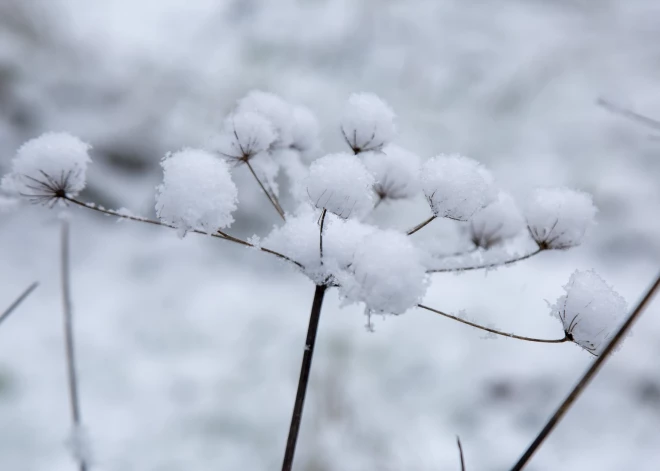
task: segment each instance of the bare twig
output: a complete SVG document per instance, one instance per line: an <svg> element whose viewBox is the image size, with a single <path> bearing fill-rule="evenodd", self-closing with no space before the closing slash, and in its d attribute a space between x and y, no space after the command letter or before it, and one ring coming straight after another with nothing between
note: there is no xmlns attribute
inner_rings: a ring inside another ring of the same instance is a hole
<svg viewBox="0 0 660 471"><path fill-rule="evenodd" d="M496 262L488 264L467 266L468 267L455 267L435 269L427 270L427 273L438 273L455 272L470 271L474 270L495 268L512 264L521 261L525 260L534 256L540 253L546 249L539 247L538 249L525 255L520 256L501 262Z"/></svg>
<svg viewBox="0 0 660 471"><path fill-rule="evenodd" d="M265 186L254 170L248 159L244 161L251 173L258 183L260 187L267 197L281 218L285 221L285 214L275 194L271 193Z"/></svg>
<svg viewBox="0 0 660 471"><path fill-rule="evenodd" d="M301 422L305 398L310 376L312 360L318 327L324 295L327 288L327 285L317 285L315 291L309 322L303 357L296 396L291 421L282 467L282 471L291 471L293 464L297 440Z"/></svg>
<svg viewBox="0 0 660 471"><path fill-rule="evenodd" d="M586 389L592 379L597 373L603 364L623 338L637 318L638 318L660 287L660 274L636 307L628 317L602 352L595 360L546 424L539 434L515 465L511 469L511 471L519 471L523 469L535 452L544 442L559 422L568 411L582 392Z"/></svg>
<svg viewBox="0 0 660 471"><path fill-rule="evenodd" d="M466 469L463 451L460 439L461 438L457 436L457 444L459 452L461 468L461 471L466 471Z"/></svg>
<svg viewBox="0 0 660 471"><path fill-rule="evenodd" d="M320 258L320 263L322 266L323 262L323 233L324 223L327 211L326 209L323 209L320 218L320 234L319 238Z"/></svg>
<svg viewBox="0 0 660 471"><path fill-rule="evenodd" d="M177 229L175 226L151 219L123 214L114 210L107 209L83 202L67 196L63 196L62 199L66 201L87 209L123 219L165 227L173 229ZM210 234L197 230L191 230L190 232L198 234L207 235L239 244L248 247L256 248L253 244L220 231ZM305 266L285 255L270 249L263 247L257 247L260 251L274 255L279 258L291 263L301 268Z"/></svg>
<svg viewBox="0 0 660 471"><path fill-rule="evenodd" d="M660 131L660 121L648 117L637 113L621 106L608 101L602 98L597 100L597 104L611 112L622 116L636 122Z"/></svg>
<svg viewBox="0 0 660 471"><path fill-rule="evenodd" d="M0 324L25 300L37 287L39 283L38 282L34 282L24 290L21 294L0 316Z"/></svg>
<svg viewBox="0 0 660 471"><path fill-rule="evenodd" d="M477 324L458 317L429 307L418 303L417 307L427 310L462 323L487 332L506 337L526 341L542 343L561 343L570 341L569 336L559 339L542 339L522 336L504 332Z"/></svg>
<svg viewBox="0 0 660 471"><path fill-rule="evenodd" d="M80 408L80 404L78 390L78 382L75 359L75 344L74 339L72 307L70 289L70 267L69 244L69 225L67 221L63 221L61 228L61 285L63 308L63 319L65 343L65 349L68 383L68 388L73 425L75 429L79 430L82 422ZM84 458L79 455L78 458L79 471L86 471L88 466Z"/></svg>
<svg viewBox="0 0 660 471"><path fill-rule="evenodd" d="M424 227L438 217L434 215L431 217L407 231L407 235L411 235L422 229Z"/></svg>

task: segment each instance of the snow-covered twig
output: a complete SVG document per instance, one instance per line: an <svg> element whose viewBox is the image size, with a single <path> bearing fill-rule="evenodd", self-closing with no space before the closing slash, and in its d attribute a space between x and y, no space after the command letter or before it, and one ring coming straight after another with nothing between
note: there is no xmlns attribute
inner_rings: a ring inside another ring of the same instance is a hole
<svg viewBox="0 0 660 471"><path fill-rule="evenodd" d="M582 392L586 389L592 379L598 372L605 361L610 356L626 335L630 329L632 325L641 314L656 293L660 288L660 274L658 276L639 303L619 328L607 345L596 359L583 375L579 381L555 412L535 439L515 465L511 469L511 471L519 471L523 469L535 452L544 442L559 422L568 411Z"/></svg>
<svg viewBox="0 0 660 471"><path fill-rule="evenodd" d="M257 174L248 160L245 161L245 162L249 170L272 205L281 218L284 220L286 219L284 211L276 195L267 189Z"/></svg>
<svg viewBox="0 0 660 471"><path fill-rule="evenodd" d="M458 272L496 268L509 265L521 261L528 259L544 251L545 249L539 247L538 249L525 255L519 256L503 261L486 264L461 267L451 267L427 270L427 273L435 273Z"/></svg>
<svg viewBox="0 0 660 471"><path fill-rule="evenodd" d="M37 287L39 283L38 282L34 282L24 290L18 298L0 314L0 324L9 317L10 314L31 294Z"/></svg>

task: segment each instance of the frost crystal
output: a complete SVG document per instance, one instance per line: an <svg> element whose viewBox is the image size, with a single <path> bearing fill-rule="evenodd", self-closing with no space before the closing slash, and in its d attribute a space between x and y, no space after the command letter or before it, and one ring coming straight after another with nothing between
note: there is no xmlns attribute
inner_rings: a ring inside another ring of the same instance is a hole
<svg viewBox="0 0 660 471"><path fill-rule="evenodd" d="M427 277L423 259L423 253L412 243L410 238L398 232L388 230L386 231L377 231L363 239L357 248L351 266L352 276L346 276L340 279L342 293L351 301L364 302L368 311L377 314L401 314L418 303L425 294L427 287Z"/></svg>
<svg viewBox="0 0 660 471"><path fill-rule="evenodd" d="M279 96L272 93L256 90L250 92L247 96L238 101L237 113L248 112L255 112L261 114L272 123L277 135L277 139L272 143L273 147L288 147L292 145L293 141L293 128L294 118L293 107Z"/></svg>
<svg viewBox="0 0 660 471"><path fill-rule="evenodd" d="M365 165L375 179L374 191L380 199L399 199L412 198L420 192L420 170L421 160L417 155L399 146L391 144L386 146L380 151L366 152L360 155Z"/></svg>
<svg viewBox="0 0 660 471"><path fill-rule="evenodd" d="M313 162L311 166L307 180L307 192L311 202L316 208L324 209L342 218L362 215L373 206L372 188L375 180L358 158L352 155L344 153L327 155Z"/></svg>
<svg viewBox="0 0 660 471"><path fill-rule="evenodd" d="M525 216L530 234L540 247L546 249L565 249L575 246L580 245L588 229L595 224L595 216L597 209L593 204L591 196L583 192L562 188L537 189L533 194L525 210Z"/></svg>
<svg viewBox="0 0 660 471"><path fill-rule="evenodd" d="M394 123L395 115L394 111L376 95L369 93L355 93L350 96L341 121L341 129L346 141L355 153L380 149L394 138L396 132Z"/></svg>
<svg viewBox="0 0 660 471"><path fill-rule="evenodd" d="M480 211L476 213L470 221L469 229L471 241L478 247L488 249L501 243L506 240L514 237L521 232L524 227L524 220L512 197L504 193L500 193L497 200Z"/></svg>
<svg viewBox="0 0 660 471"><path fill-rule="evenodd" d="M267 150L277 137L276 133L271 122L262 115L255 112L246 111L231 115L226 119L222 133L211 141L211 149L219 153L230 161L245 162L256 155Z"/></svg>
<svg viewBox="0 0 660 471"><path fill-rule="evenodd" d="M555 304L551 306L553 315L561 320L565 332L569 339L584 349L597 356L602 352L615 332L626 316L627 308L626 301L594 271L576 271L572 274L568 283L564 288L566 294L560 297Z"/></svg>
<svg viewBox="0 0 660 471"><path fill-rule="evenodd" d="M497 193L493 186L493 179L489 172L480 164L476 161L459 155L440 155L429 160L422 166L422 188L435 216L464 221L469 220L475 213L495 200Z"/></svg>
<svg viewBox="0 0 660 471"><path fill-rule="evenodd" d="M190 229L210 233L229 226L233 221L232 213L237 207L237 190L230 176L228 165L225 161L203 150L186 149L167 156L161 163L164 173L163 183L157 187L156 204L156 212L161 221L179 228L182 235Z"/></svg>
<svg viewBox="0 0 660 471"><path fill-rule="evenodd" d="M19 148L12 162L12 171L2 179L2 188L9 193L21 195L36 203L49 204L64 196L75 197L86 186L86 173L87 165L91 162L88 152L91 146L83 142L78 138L66 133L54 133L50 132L29 141Z"/></svg>

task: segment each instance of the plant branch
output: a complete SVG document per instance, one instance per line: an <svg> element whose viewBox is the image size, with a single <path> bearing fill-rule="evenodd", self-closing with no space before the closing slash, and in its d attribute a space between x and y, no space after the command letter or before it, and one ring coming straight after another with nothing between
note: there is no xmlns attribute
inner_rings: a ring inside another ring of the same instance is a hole
<svg viewBox="0 0 660 471"><path fill-rule="evenodd" d="M23 291L19 296L0 316L0 324L6 319L7 319L12 312L36 289L39 283L38 282L34 282Z"/></svg>
<svg viewBox="0 0 660 471"><path fill-rule="evenodd" d="M173 229L177 229L175 226L159 221L146 218L119 213L118 211L102 208L89 203L86 203L67 196L61 197L66 201L87 209L124 219ZM197 230L191 230L190 232L198 234L207 235L239 244L247 247L258 248L260 251L274 255L279 258L295 265L301 268L305 268L302 264L276 251L263 247L256 247L255 245L241 239L231 236L225 232L219 231L216 233L207 233Z"/></svg>
<svg viewBox="0 0 660 471"><path fill-rule="evenodd" d="M327 211L326 209L323 209L321 214L320 221L320 235L319 239L320 257L320 263L322 266L323 262L323 231L324 223Z"/></svg>
<svg viewBox="0 0 660 471"><path fill-rule="evenodd" d="M510 338L527 341L541 343L561 343L569 341L571 340L566 336L560 339L542 339L522 336L504 332L477 324L458 317L429 307L418 303L417 307L427 310L462 323L487 332Z"/></svg>
<svg viewBox="0 0 660 471"><path fill-rule="evenodd" d="M433 215L431 217L407 231L407 235L411 235L422 229L424 227L438 217L434 215Z"/></svg>
<svg viewBox="0 0 660 471"><path fill-rule="evenodd" d="M461 468L461 471L466 471L466 469L463 451L460 439L457 435L457 444L459 452Z"/></svg>
<svg viewBox="0 0 660 471"><path fill-rule="evenodd" d="M327 288L327 285L317 285L315 291L309 322L303 357L296 395L282 467L282 471L291 471L294 458L296 445L302 417L304 403L309 380L314 349L318 327L324 295Z"/></svg>
<svg viewBox="0 0 660 471"><path fill-rule="evenodd" d="M539 434L515 465L511 469L511 471L521 471L539 447L540 447L563 417L568 411L582 392L586 389L592 378L596 375L600 368L621 341L632 325L644 310L660 287L660 274L636 307L628 317L602 352L595 360L546 424Z"/></svg>
<svg viewBox="0 0 660 471"><path fill-rule="evenodd" d="M427 273L437 273L456 272L469 271L481 269L487 269L510 265L511 264L528 259L540 253L546 249L539 247L538 249L525 255L520 256L501 262L489 263L491 264L476 265L464 267L456 267L435 269L427 270Z"/></svg>
<svg viewBox="0 0 660 471"><path fill-rule="evenodd" d="M597 100L597 104L611 112L622 116L652 128L656 130L660 130L660 121L648 117L637 113L633 111L615 104L604 99L601 98Z"/></svg>
<svg viewBox="0 0 660 471"><path fill-rule="evenodd" d="M69 244L69 225L67 221L63 221L61 228L61 288L63 307L63 319L65 343L65 349L68 383L68 388L72 421L75 429L79 429L82 421L81 417L79 396L78 389L78 379L76 370L72 307L70 289L70 267ZM80 471L87 471L87 464L85 460L81 455L77 457Z"/></svg>
<svg viewBox="0 0 660 471"><path fill-rule="evenodd" d="M257 175L249 161L250 160L245 160L246 165L258 183L262 190L266 195L270 202L273 206L281 218L285 221L285 214L276 196L266 189L260 178Z"/></svg>

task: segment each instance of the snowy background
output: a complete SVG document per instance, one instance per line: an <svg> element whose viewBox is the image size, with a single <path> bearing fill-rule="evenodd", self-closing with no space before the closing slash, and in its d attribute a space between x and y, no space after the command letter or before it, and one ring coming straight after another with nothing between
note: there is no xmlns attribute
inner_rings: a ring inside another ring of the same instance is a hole
<svg viewBox="0 0 660 471"><path fill-rule="evenodd" d="M166 151L205 143L240 96L257 87L310 107L321 120L324 151L344 150L337 124L348 93L375 91L398 112L399 142L426 158L441 152L461 152L488 164L501 185L521 198L537 185L565 185L591 192L600 210L597 229L584 246L564 253L549 252L506 269L455 276L438 273L424 303L449 312L465 309L471 318L528 336L561 337L561 329L544 300L555 301L573 270L594 268L633 305L657 271L660 260L660 132L605 111L596 101L602 97L660 119L660 3L653 0L550 1L350 0L156 0L97 2L78 0L0 0L0 174L21 142L49 130L68 131L95 145L85 199L153 215L154 187L162 178L158 162ZM172 231L116 221L73 209L73 283L83 411L99 470L278 470L286 438L313 287L304 277L258 253L192 235L180 241ZM367 333L360 308L341 308L333 291L324 308L297 458L297 470L459 470L455 436L461 436L469 470L504 470L513 464L592 359L575 345L534 345L506 339L484 340L479 332L421 310L376 322L376 333ZM69 428L58 287L57 212L26 207L0 215L0 308L34 280L42 282L36 293L0 329L0 469L10 471L73 470L65 444ZM528 470L657 470L660 459L660 304L656 302L529 466ZM236 175L241 205L233 233L266 234L278 218L247 173ZM382 205L377 216L383 224L407 227L426 218L428 209L422 203ZM422 235L450 248L456 237L455 223L436 223Z"/></svg>

